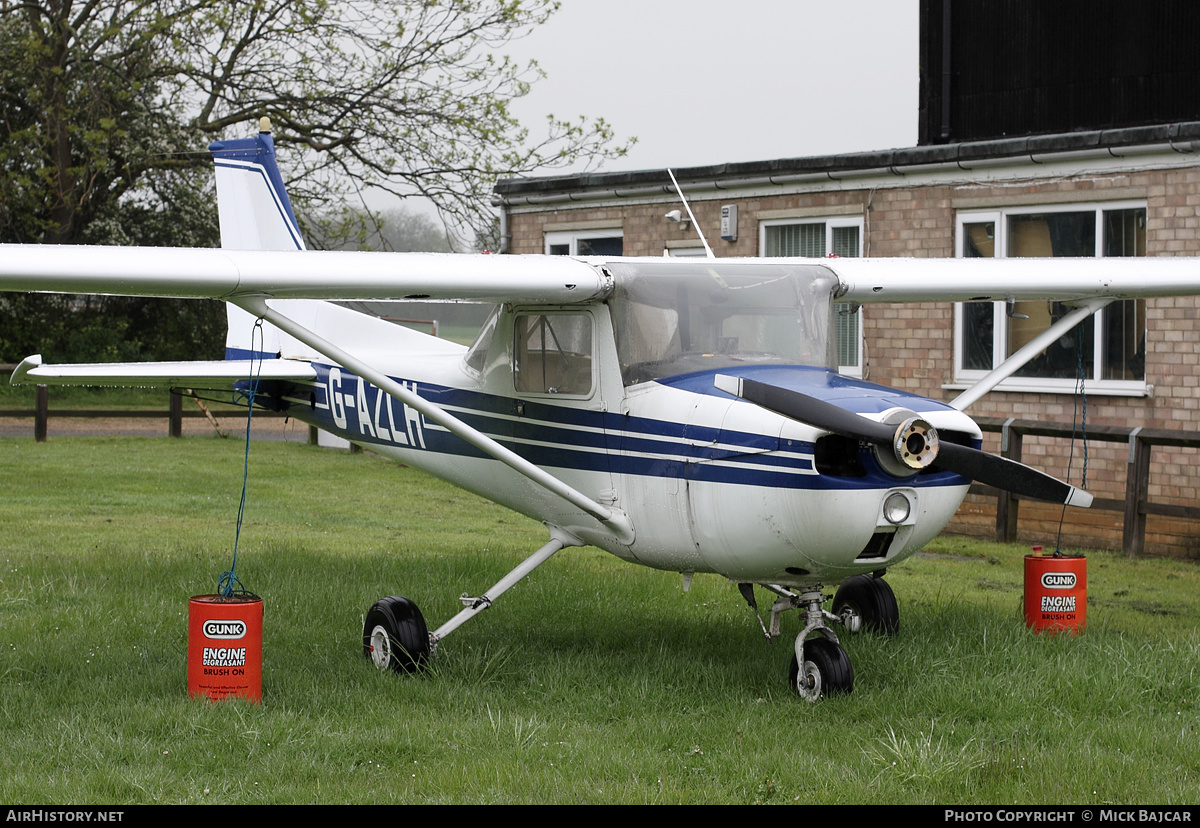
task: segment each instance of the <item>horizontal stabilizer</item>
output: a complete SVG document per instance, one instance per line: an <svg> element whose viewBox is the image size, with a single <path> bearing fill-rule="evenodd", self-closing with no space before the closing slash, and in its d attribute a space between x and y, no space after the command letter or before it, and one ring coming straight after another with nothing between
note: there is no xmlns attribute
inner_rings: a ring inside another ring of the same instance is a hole
<svg viewBox="0 0 1200 828"><path fill-rule="evenodd" d="M107 386L190 387L230 386L237 382L257 377L263 380L311 381L316 379L316 371L309 362L282 359L80 364L43 364L39 354L22 360L10 379L13 385L26 384Z"/></svg>

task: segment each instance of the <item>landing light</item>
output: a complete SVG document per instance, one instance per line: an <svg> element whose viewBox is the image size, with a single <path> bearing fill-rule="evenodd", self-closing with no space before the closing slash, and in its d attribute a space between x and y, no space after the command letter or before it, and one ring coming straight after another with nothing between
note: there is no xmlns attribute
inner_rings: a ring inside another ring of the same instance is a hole
<svg viewBox="0 0 1200 828"><path fill-rule="evenodd" d="M911 511L911 505L907 496L900 492L894 492L886 497L883 507L883 515L886 520L893 525L901 525L908 519Z"/></svg>

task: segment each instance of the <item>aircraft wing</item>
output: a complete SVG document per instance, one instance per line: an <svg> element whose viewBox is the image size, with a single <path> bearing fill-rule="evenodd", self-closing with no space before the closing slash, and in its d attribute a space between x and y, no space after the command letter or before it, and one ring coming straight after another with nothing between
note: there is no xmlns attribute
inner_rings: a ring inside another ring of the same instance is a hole
<svg viewBox="0 0 1200 828"><path fill-rule="evenodd" d="M835 297L842 302L867 303L949 301L989 301L1049 299L1066 301L1093 297L1117 299L1200 294L1200 259L1176 257L1125 257L1117 258L1014 258L1000 259L836 258L807 261L821 264L835 272L843 287Z"/></svg>
<svg viewBox="0 0 1200 828"><path fill-rule="evenodd" d="M148 248L29 245L1 245L0 250L0 291L34 291L228 299L244 296L326 299L453 299L501 303L572 304L606 297L613 285L599 258L587 262L563 256L500 256L456 254ZM791 262L833 270L842 286L836 296L839 301L861 303L944 301L1071 300L1092 297L1125 298L1200 294L1200 259L1161 257L974 259L859 258L795 259ZM773 267L789 260L771 259Z"/></svg>
<svg viewBox="0 0 1200 828"><path fill-rule="evenodd" d="M326 251L298 251L31 245L0 245L0 291L33 291L166 297L231 299L244 296L346 300L357 299L415 299L442 298L477 301L558 304L585 302L608 295L612 282L601 269L568 257Z"/></svg>
<svg viewBox="0 0 1200 828"><path fill-rule="evenodd" d="M222 388L250 379L303 381L316 379L316 371L308 361L284 359L129 363L66 364L43 365L40 354L22 360L12 375L11 382L15 385L30 383L50 385L128 386Z"/></svg>

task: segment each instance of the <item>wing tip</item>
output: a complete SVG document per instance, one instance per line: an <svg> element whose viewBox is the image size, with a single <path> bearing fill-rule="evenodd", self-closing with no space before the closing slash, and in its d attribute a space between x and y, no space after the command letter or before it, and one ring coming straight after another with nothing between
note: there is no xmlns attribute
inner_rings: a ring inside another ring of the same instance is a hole
<svg viewBox="0 0 1200 828"><path fill-rule="evenodd" d="M10 378L10 384L15 385L27 384L27 375L33 370L40 367L43 363L41 354L37 354L24 358L13 372Z"/></svg>

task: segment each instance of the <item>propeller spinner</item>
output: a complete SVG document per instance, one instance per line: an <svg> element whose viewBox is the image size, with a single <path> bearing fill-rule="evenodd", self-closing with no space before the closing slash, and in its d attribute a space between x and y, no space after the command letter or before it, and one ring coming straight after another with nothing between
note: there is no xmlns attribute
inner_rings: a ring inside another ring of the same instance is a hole
<svg viewBox="0 0 1200 828"><path fill-rule="evenodd" d="M713 381L717 388L769 410L806 424L872 444L892 453L904 467L917 470L936 463L939 467L1023 497L1082 507L1090 506L1093 499L1091 494L1023 464L970 447L939 441L936 428L918 417L910 417L897 425L877 422L812 396L745 378L717 375Z"/></svg>

